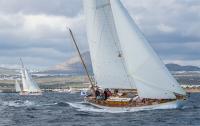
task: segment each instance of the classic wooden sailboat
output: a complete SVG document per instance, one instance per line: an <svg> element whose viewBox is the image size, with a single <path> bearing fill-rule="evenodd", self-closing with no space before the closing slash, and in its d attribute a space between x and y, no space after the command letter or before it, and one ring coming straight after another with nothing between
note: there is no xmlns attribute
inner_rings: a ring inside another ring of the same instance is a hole
<svg viewBox="0 0 200 126"><path fill-rule="evenodd" d="M33 80L31 76L28 72L28 71L25 67L21 59L20 58L22 65L21 71L22 87L23 87L21 93L20 91L20 95L42 95L42 92L37 83L33 81Z"/></svg>
<svg viewBox="0 0 200 126"><path fill-rule="evenodd" d="M119 110L130 110L138 108L160 108L171 105L177 107L186 100L186 93L180 86L167 69L163 63L154 51L130 16L127 11L119 0L83 0L86 15L87 33L95 81L95 85L90 81L92 85L91 91L91 95L85 97L85 101L100 108ZM109 91L110 92L109 96L104 92ZM73 34L71 33L74 41Z"/></svg>

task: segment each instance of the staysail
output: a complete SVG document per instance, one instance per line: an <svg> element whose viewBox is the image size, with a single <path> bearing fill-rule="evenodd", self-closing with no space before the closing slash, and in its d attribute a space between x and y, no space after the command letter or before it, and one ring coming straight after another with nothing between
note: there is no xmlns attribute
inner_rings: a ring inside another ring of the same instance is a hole
<svg viewBox="0 0 200 126"><path fill-rule="evenodd" d="M121 57L121 50L119 45L119 41L116 30L113 16L109 0L84 0L84 7L86 15L87 25L87 33L89 44L90 51L95 78L98 86L104 88L112 88L135 89L135 86L127 72L124 61L123 57Z"/></svg>
<svg viewBox="0 0 200 126"><path fill-rule="evenodd" d="M21 92L21 88L19 83L17 79L15 82L15 88L16 92Z"/></svg>
<svg viewBox="0 0 200 126"><path fill-rule="evenodd" d="M128 72L131 76L134 81L135 84L138 91L139 96L144 98L169 99L173 99L175 98L175 94L186 95L185 91L181 88L177 81L175 80L167 69L164 64L157 55L144 37L135 23L119 0L110 0L110 2L114 19L115 26L117 31L117 33L122 51L122 56L124 57L126 65Z"/></svg>

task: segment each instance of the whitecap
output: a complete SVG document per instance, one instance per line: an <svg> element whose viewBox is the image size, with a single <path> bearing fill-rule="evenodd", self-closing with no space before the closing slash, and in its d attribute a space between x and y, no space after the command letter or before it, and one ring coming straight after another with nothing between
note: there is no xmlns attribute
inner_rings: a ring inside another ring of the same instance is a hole
<svg viewBox="0 0 200 126"><path fill-rule="evenodd" d="M15 101L4 101L2 104L2 105L12 107L20 107L29 106L33 106L36 104L34 102L26 100L26 101L17 100Z"/></svg>

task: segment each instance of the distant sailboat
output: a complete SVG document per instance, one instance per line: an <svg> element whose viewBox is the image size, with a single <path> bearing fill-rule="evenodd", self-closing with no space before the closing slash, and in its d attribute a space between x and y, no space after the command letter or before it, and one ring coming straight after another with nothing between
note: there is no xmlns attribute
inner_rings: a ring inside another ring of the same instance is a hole
<svg viewBox="0 0 200 126"><path fill-rule="evenodd" d="M31 76L28 72L26 68L25 68L21 59L20 59L22 64L21 75L22 80L22 84L23 88L21 93L19 94L24 95L40 95L42 94L41 90L37 84L38 83L34 82Z"/></svg>
<svg viewBox="0 0 200 126"><path fill-rule="evenodd" d="M127 11L119 0L84 0L84 7L86 15L87 33L92 62L97 87L96 91L99 88L103 90L108 89L113 92L112 96L107 99L99 99L93 95L85 98L87 102L101 108L116 109L122 109L126 108L128 109L141 108L145 108L157 106L175 105L176 106L180 105L186 98L186 93L180 86L167 69L163 63L154 51L130 16ZM114 89L116 91L114 94Z"/></svg>
<svg viewBox="0 0 200 126"><path fill-rule="evenodd" d="M17 93L21 92L21 88L19 83L17 79L15 82L15 89Z"/></svg>

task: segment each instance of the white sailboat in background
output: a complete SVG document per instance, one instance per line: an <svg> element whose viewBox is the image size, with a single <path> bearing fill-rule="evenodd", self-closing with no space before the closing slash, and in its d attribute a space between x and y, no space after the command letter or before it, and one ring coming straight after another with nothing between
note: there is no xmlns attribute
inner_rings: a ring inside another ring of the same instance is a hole
<svg viewBox="0 0 200 126"><path fill-rule="evenodd" d="M127 11L119 0L84 0L84 7L86 15L87 33L92 62L96 83L99 88L103 89L107 88L111 90L118 89L123 91L120 96L115 94L107 99L105 100L98 100L94 95L86 97L86 101L91 104L101 108L112 109L122 109L126 108L128 110L138 108L159 107L168 105L172 105L177 106L184 101L186 97L186 93L180 86L167 69L164 64L157 55L154 51L130 16ZM136 96L132 98L128 97L128 93Z"/></svg>
<svg viewBox="0 0 200 126"><path fill-rule="evenodd" d="M17 93L21 92L22 91L19 83L17 79L15 82L15 89Z"/></svg>
<svg viewBox="0 0 200 126"><path fill-rule="evenodd" d="M20 91L20 95L42 95L42 92L37 83L35 82L34 81L31 76L28 72L28 71L25 67L21 59L20 58L22 65L21 71L22 87L23 87L21 93Z"/></svg>

